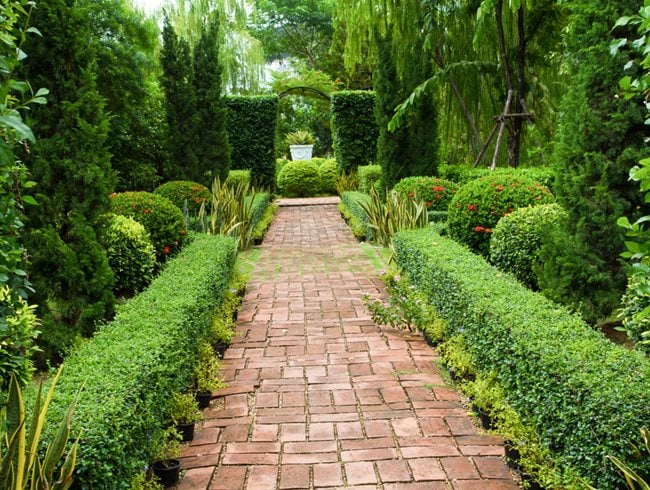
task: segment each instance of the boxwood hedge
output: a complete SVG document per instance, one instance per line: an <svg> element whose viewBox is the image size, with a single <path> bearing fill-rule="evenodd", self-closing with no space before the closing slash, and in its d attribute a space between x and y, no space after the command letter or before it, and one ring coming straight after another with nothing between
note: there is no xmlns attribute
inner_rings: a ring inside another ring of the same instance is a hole
<svg viewBox="0 0 650 490"><path fill-rule="evenodd" d="M616 468L605 456L615 455L646 475L650 470L650 459L635 459L632 444L639 441L639 428L650 425L650 362L640 353L626 350L611 343L576 316L542 296L527 289L510 276L489 265L486 261L452 240L425 229L398 233L393 242L397 264L405 271L456 333L463 333L480 372L495 372L499 383L506 391L507 400L527 424L535 429L544 445L549 448L560 467L573 467L597 488L618 488L622 482Z"/></svg>
<svg viewBox="0 0 650 490"><path fill-rule="evenodd" d="M366 213L360 203L363 202L367 203L370 199L370 195L357 191L349 191L341 193L341 203L344 207L344 215L352 229L355 236L360 239L371 241L374 237L374 233L369 221Z"/></svg>
<svg viewBox="0 0 650 490"><path fill-rule="evenodd" d="M190 382L197 355L197 344L208 335L213 313L224 297L233 271L236 254L235 240L229 238L199 235L167 266L145 291L122 306L113 321L102 327L95 336L67 358L48 416L52 420L60 419L82 386L73 419L72 435L81 433L75 480L76 488L113 489L128 489L130 480L149 460L149 449L152 438L162 427L171 393L186 389ZM49 424L45 438L52 438L56 424Z"/></svg>
<svg viewBox="0 0 650 490"><path fill-rule="evenodd" d="M375 105L375 91L340 91L332 94L331 100L332 120L332 132L333 142L339 173L355 171L358 166L371 164L375 159L378 134L378 127L375 117L374 109Z"/></svg>

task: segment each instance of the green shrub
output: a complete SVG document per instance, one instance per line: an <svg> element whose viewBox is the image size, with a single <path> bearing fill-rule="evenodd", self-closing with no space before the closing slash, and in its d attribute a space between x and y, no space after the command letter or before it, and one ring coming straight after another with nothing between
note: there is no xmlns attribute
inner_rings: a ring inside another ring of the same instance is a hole
<svg viewBox="0 0 650 490"><path fill-rule="evenodd" d="M521 208L500 219L490 238L490 259L493 264L502 270L511 273L527 286L536 290L538 286L533 266L542 243L542 238L552 232L554 228L558 227L561 220L566 219L566 213L561 206L554 204L546 204Z"/></svg>
<svg viewBox="0 0 650 490"><path fill-rule="evenodd" d="M366 193L369 193L371 188L382 181L382 167L379 165L365 165L357 168L357 172L359 180L359 191Z"/></svg>
<svg viewBox="0 0 650 490"><path fill-rule="evenodd" d="M115 214L131 217L143 225L149 234L156 253L156 257L160 261L173 254L180 249L185 233L185 221L181 210L168 199L160 195L144 192L126 192L112 195L112 209Z"/></svg>
<svg viewBox="0 0 650 490"><path fill-rule="evenodd" d="M462 185L478 178L493 174L507 174L527 177L538 182L552 190L555 178L555 174L552 168L546 167L520 167L516 168L504 167L498 167L493 171L486 167L479 167L475 168L467 165L461 165L443 164L438 169L438 174L440 177Z"/></svg>
<svg viewBox="0 0 650 490"><path fill-rule="evenodd" d="M650 363L641 353L628 351L610 342L580 319L539 294L531 291L452 240L426 230L399 232L393 241L396 262L428 298L429 302L456 332L462 332L479 373L494 372L510 403L526 425L534 428L560 468L574 468L596 488L617 488L620 483L618 471L604 456L614 455L644 473L650 472L650 460L637 460L630 445L637 437L640 427L650 425Z"/></svg>
<svg viewBox="0 0 650 490"><path fill-rule="evenodd" d="M264 213L260 220L256 222L253 232L253 239L257 242L262 241L267 231L273 220L279 206L276 204L271 204L265 208Z"/></svg>
<svg viewBox="0 0 650 490"><path fill-rule="evenodd" d="M404 197L416 197L421 202L426 203L428 211L435 211L446 212L451 201L458 189L458 185L450 181L433 177L419 177L415 176L405 178L399 181L393 189Z"/></svg>
<svg viewBox="0 0 650 490"><path fill-rule="evenodd" d="M336 185L336 192L340 197L344 192L353 191L357 191L359 186L358 175L355 170L355 172L349 173L344 172L339 175Z"/></svg>
<svg viewBox="0 0 650 490"><path fill-rule="evenodd" d="M494 174L488 176L484 176L461 187L452 199L448 209L447 223L450 236L485 256L489 256L489 241L491 233L501 217L506 215L521 207L552 202L553 198L549 190L540 184L527 178L514 176L509 174Z"/></svg>
<svg viewBox="0 0 650 490"><path fill-rule="evenodd" d="M273 190L275 183L275 137L278 107L278 96L272 96L229 96L225 98L227 107L227 122L228 140L232 148L231 159L233 169L247 169L251 171L251 181L253 185Z"/></svg>
<svg viewBox="0 0 650 490"><path fill-rule="evenodd" d="M109 264L115 275L114 291L120 295L131 295L142 290L149 285L153 277L156 258L155 251L148 234L143 225L129 217L118 215L107 215L106 220L106 228L100 235L100 240L107 252Z"/></svg>
<svg viewBox="0 0 650 490"><path fill-rule="evenodd" d="M188 211L192 215L197 215L202 203L209 199L210 195L209 189L203 185L195 182L187 181L169 181L154 189L154 194L160 195L168 199L182 211L184 210L186 202Z"/></svg>
<svg viewBox="0 0 650 490"><path fill-rule="evenodd" d="M183 390L190 386L197 358L198 343L208 335L213 314L224 298L233 271L236 253L235 241L231 238L197 235L193 242L168 264L147 290L136 296L120 308L114 320L100 329L93 339L85 343L68 358L50 409L51 419L60 419L82 385L83 389L76 404L72 433L82 430L77 461L76 481L80 488L128 489L130 480L150 461L150 446L156 435L161 432L171 393ZM51 441L56 431L47 428L44 437Z"/></svg>
<svg viewBox="0 0 650 490"><path fill-rule="evenodd" d="M320 179L318 166L312 162L307 160L302 161L293 161L286 164L278 176L278 187L283 196L288 197L309 197L314 196L320 192Z"/></svg>
<svg viewBox="0 0 650 490"><path fill-rule="evenodd" d="M29 306L26 301L19 296L12 293L11 288L7 285L0 287L0 344L2 348L0 352L0 408L4 401L3 393L7 390L11 376L15 375L20 385L26 385L31 379L34 369L31 357L38 350L35 341L39 333L38 328L38 319L35 313L35 306Z"/></svg>
<svg viewBox="0 0 650 490"><path fill-rule="evenodd" d="M341 204L345 207L342 212L351 227L354 234L357 238L370 241L374 239L374 232L371 226L367 215L362 205L370 202L370 195L356 191L347 191L340 194Z"/></svg>
<svg viewBox="0 0 650 490"><path fill-rule="evenodd" d="M317 166L321 167L324 163L329 162L333 160L335 163L335 159L330 159L318 157L312 157L311 161L317 165Z"/></svg>
<svg viewBox="0 0 650 490"><path fill-rule="evenodd" d="M636 272L630 275L625 293L621 299L621 307L618 312L623 324L623 328L636 347L647 355L650 355L650 317L644 313L650 305L650 269L645 262L635 267Z"/></svg>
<svg viewBox="0 0 650 490"><path fill-rule="evenodd" d="M374 114L375 94L371 91L339 91L332 94L331 98L333 142L339 173L355 171L357 167L369 164L375 159L378 129Z"/></svg>
<svg viewBox="0 0 650 490"><path fill-rule="evenodd" d="M270 205L271 201L271 194L264 192L260 192L253 195L252 198L253 199L252 206L253 210L251 223L251 227L255 229L260 221L264 218L267 209Z"/></svg>
<svg viewBox="0 0 650 490"><path fill-rule="evenodd" d="M319 167L320 189L322 193L329 194L336 194L336 188L339 178L337 165L335 159L330 159L328 160L323 160L321 163L315 162ZM316 159L312 159L313 162Z"/></svg>
<svg viewBox="0 0 650 490"><path fill-rule="evenodd" d="M227 184L236 186L239 182L250 184L251 179L251 175L250 170L230 170L226 182Z"/></svg>

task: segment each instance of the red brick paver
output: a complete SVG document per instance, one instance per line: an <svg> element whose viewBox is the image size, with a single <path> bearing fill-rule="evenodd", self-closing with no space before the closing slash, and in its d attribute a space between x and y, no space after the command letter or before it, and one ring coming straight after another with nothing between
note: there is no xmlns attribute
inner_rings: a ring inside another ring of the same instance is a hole
<svg viewBox="0 0 650 490"><path fill-rule="evenodd" d="M503 448L499 438L477 433L456 393L444 384L433 362L437 354L417 335L373 324L360 297L365 293L375 296L386 294L381 279L337 212L334 199L322 201L306 200L283 203L268 233L239 314L236 335L221 367L229 386L220 392L210 408L204 412L206 420L182 459L191 466L179 488L193 489L231 489L262 490L339 488L374 489L518 489L502 458Z"/></svg>

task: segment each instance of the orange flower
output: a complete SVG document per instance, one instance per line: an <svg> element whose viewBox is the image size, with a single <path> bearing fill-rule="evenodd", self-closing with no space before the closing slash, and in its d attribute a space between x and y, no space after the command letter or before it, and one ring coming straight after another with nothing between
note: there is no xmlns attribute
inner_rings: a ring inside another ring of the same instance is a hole
<svg viewBox="0 0 650 490"><path fill-rule="evenodd" d="M165 246L163 250L164 254L169 254L170 252L170 248L167 246Z"/></svg>
<svg viewBox="0 0 650 490"><path fill-rule="evenodd" d="M143 212L145 214L149 214L151 211L148 209L144 209Z"/></svg>

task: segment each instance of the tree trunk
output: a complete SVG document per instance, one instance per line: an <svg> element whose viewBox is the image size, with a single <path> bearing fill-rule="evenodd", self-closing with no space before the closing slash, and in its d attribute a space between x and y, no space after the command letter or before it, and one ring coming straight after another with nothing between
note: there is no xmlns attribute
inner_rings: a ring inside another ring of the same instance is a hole
<svg viewBox="0 0 650 490"><path fill-rule="evenodd" d="M525 79L525 66L526 46L524 16L524 8L523 5L517 11L518 44L517 57L518 55L517 88L513 113L518 114L524 112L526 92ZM522 116L517 116L510 119L510 129L508 143L508 148L509 166L516 167L520 164L521 141L524 123L526 118Z"/></svg>

